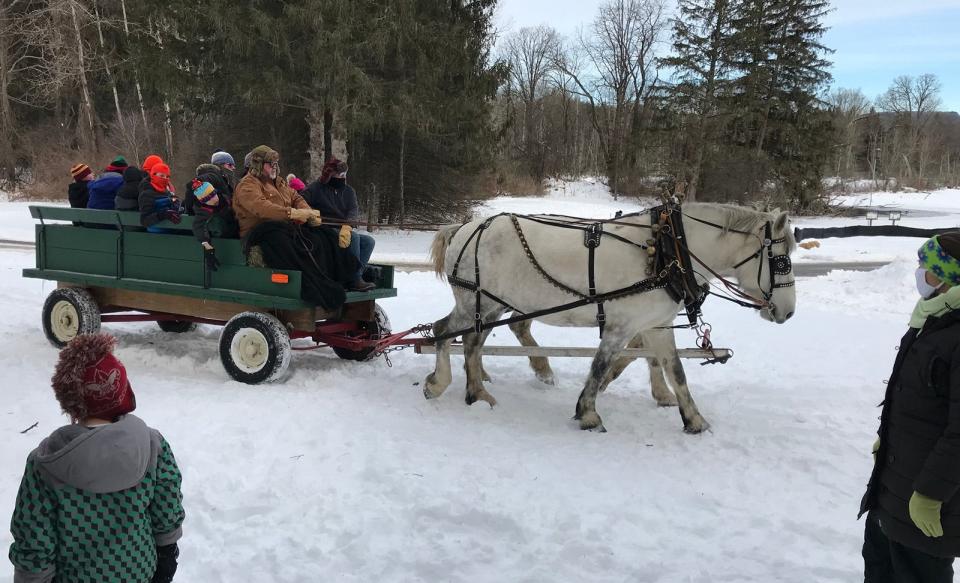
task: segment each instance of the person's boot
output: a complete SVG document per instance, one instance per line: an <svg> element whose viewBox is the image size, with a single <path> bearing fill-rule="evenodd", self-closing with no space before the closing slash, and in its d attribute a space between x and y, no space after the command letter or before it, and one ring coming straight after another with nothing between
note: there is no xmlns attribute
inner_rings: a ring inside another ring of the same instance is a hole
<svg viewBox="0 0 960 583"><path fill-rule="evenodd" d="M352 291L360 291L360 292L372 290L372 289L376 288L376 284L368 282L361 280L357 280L348 285L348 289Z"/></svg>

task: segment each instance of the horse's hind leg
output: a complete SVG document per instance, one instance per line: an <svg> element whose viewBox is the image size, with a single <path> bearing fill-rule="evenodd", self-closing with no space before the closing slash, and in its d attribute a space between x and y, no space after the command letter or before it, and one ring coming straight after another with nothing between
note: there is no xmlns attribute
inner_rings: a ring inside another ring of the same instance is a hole
<svg viewBox="0 0 960 583"><path fill-rule="evenodd" d="M429 374L426 378L423 391L425 398L430 399L438 397L445 391L452 381L449 349L452 339L436 342L436 360L435 371ZM433 331L435 335L440 335L467 327L472 322L472 318L463 313L458 304L451 313L433 324Z"/></svg>
<svg viewBox="0 0 960 583"><path fill-rule="evenodd" d="M655 350L659 362L668 380L674 389L685 431L689 433L699 433L709 428L709 424L701 415L689 391L684 370L676 348L674 333L664 334L659 331L648 331L644 333L646 342Z"/></svg>
<svg viewBox="0 0 960 583"><path fill-rule="evenodd" d="M547 357L536 357L530 356L529 363L539 381L549 385L556 385L556 378ZM535 347L539 345L531 334L532 320L527 319L508 325L523 347Z"/></svg>
<svg viewBox="0 0 960 583"><path fill-rule="evenodd" d="M677 405L677 399L665 381L663 368L657 358L645 358L648 366L652 395L658 405L664 407ZM625 369L637 359L637 357L621 356L612 364L609 372L602 385L600 390L603 391L622 374ZM644 340L644 332L636 336L627 344L628 348L642 349L646 344ZM658 334L665 332L672 334L672 331L657 330Z"/></svg>
<svg viewBox="0 0 960 583"><path fill-rule="evenodd" d="M600 417L596 410L596 401L602 381L606 378L612 363L632 336L630 331L625 332L608 326L591 365L591 371L584 388L579 397L576 408L574 419L579 420L581 429L600 431L605 431Z"/></svg>

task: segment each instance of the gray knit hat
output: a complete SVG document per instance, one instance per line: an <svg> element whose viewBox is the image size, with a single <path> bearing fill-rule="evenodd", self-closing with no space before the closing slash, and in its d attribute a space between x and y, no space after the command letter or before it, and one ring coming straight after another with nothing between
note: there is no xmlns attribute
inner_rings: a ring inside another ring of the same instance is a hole
<svg viewBox="0 0 960 583"><path fill-rule="evenodd" d="M211 164L218 165L230 164L235 165L235 161L231 154L224 151L216 151L211 157Z"/></svg>

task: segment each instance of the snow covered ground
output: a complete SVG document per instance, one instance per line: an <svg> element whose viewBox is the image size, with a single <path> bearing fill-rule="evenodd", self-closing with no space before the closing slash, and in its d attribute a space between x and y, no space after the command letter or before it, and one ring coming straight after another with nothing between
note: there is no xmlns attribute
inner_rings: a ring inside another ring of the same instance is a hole
<svg viewBox="0 0 960 583"><path fill-rule="evenodd" d="M655 407L643 363L634 364L598 401L608 434L581 432L570 418L588 368L587 359L554 359L559 387L540 385L521 358L489 358L485 362L499 406L463 405L463 376L457 356L453 386L438 400L424 401L420 385L432 366L432 358L403 351L371 363L346 362L325 351L295 354L288 376L279 384L251 387L228 380L217 357L218 328L206 326L183 336L166 335L153 324L104 325L116 337L138 399L137 413L167 436L183 469L186 517L177 582L449 581L453 582L626 581L674 582L851 581L861 577L862 522L854 520L870 469L870 452L886 378L916 294L913 282L915 240L823 240L821 259L853 253L862 260L898 259L873 272L843 272L799 280L797 316L781 327L761 320L756 314L723 302L709 301L705 309L718 345L733 348L737 356L726 365L686 365L692 391L713 431L697 436L684 435L677 410ZM26 454L63 421L48 384L57 355L40 330L40 308L53 284L20 278L20 270L33 264L32 250L0 249L0 368L5 384L0 406L0 519L10 516ZM398 273L399 297L382 302L396 330L439 318L453 305L447 286L426 272ZM897 194L890 204L933 204L948 217L906 219L909 225L953 225L960 214L960 191L937 193L933 201ZM596 331L534 325L534 335L546 345L596 345ZM493 201L489 208L517 210L581 214L561 208L562 192L542 198ZM6 218L26 210L0 203L0 239L19 239ZM571 195L570 205L598 205L602 217L626 205ZM850 219L801 219L799 226L850 224ZM508 332L497 331L490 343L515 344ZM0 565L0 583L12 581L10 564ZM693 337L683 331L678 344L691 346ZM0 531L0 549L10 544L9 533ZM403 253L419 251L413 235Z"/></svg>

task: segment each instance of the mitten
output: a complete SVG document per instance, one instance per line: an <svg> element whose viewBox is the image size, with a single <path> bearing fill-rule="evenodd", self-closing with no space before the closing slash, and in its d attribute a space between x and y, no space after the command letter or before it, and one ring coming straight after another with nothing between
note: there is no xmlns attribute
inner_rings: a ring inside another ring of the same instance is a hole
<svg viewBox="0 0 960 583"><path fill-rule="evenodd" d="M204 244L204 261L207 269L211 271L217 271L220 263L215 253L215 249L211 246Z"/></svg>
<svg viewBox="0 0 960 583"><path fill-rule="evenodd" d="M914 523L926 536L934 538L941 537L943 533L940 516L942 502L925 496L915 491L911 497L908 504L909 516Z"/></svg>
<svg viewBox="0 0 960 583"><path fill-rule="evenodd" d="M319 212L312 209L308 209L290 208L288 212L288 218L293 221L301 223L306 222L316 215L319 216Z"/></svg>
<svg viewBox="0 0 960 583"><path fill-rule="evenodd" d="M179 555L178 544L174 544L157 547L157 565L156 570L151 580L151 583L170 583L172 582L178 566L177 559Z"/></svg>
<svg viewBox="0 0 960 583"><path fill-rule="evenodd" d="M339 248L345 248L349 247L351 240L352 234L352 230L351 226L346 224L341 226L339 233Z"/></svg>
<svg viewBox="0 0 960 583"><path fill-rule="evenodd" d="M171 209L167 209L158 214L159 218L162 220L166 220L174 224L179 224L181 221L181 217L179 213Z"/></svg>

